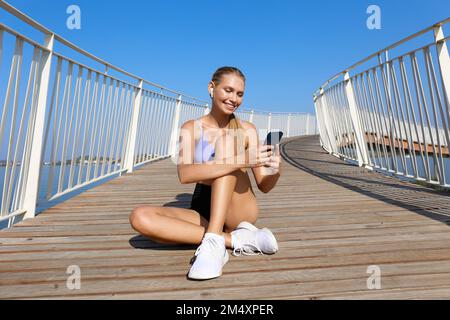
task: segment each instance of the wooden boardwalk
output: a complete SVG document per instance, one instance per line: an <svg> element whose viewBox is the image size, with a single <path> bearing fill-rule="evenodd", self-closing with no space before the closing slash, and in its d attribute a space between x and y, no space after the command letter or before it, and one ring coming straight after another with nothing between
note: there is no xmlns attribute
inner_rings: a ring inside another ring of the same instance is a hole
<svg viewBox="0 0 450 320"><path fill-rule="evenodd" d="M282 147L284 154L290 157L283 162L283 174L276 188L268 194L261 194L255 186L261 213L258 225L270 227L279 241L280 252L272 256L231 257L221 278L202 282L188 281L186 275L195 247L164 246L156 244L135 233L128 224L128 216L133 207L140 204L165 205L188 207L194 185L182 185L178 183L175 165L169 160L156 162L83 193L42 213L35 219L24 221L0 233L0 298L127 299L367 299L450 298L450 199L448 195L347 164L323 151L318 144L318 137L305 137L287 140ZM81 289L69 290L66 285L67 267L77 265L81 270ZM367 286L368 266L379 266L381 273L381 289L369 290Z"/></svg>

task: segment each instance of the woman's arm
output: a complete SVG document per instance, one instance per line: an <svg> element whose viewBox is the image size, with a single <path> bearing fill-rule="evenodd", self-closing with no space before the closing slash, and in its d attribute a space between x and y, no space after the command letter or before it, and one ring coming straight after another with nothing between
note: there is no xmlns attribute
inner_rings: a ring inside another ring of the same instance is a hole
<svg viewBox="0 0 450 320"><path fill-rule="evenodd" d="M219 178L240 169L245 168L253 167L256 165L262 165L269 162L269 158L267 154L261 153L257 155L258 159L258 163L251 163L249 160L250 156L236 156L222 157L222 155L227 153L221 150L222 148L220 144L216 144L216 159L214 160L199 164L194 163L195 145L194 119L185 123L181 128L179 148L179 156L177 166L177 170L179 179L182 184L194 183L207 180Z"/></svg>
<svg viewBox="0 0 450 320"><path fill-rule="evenodd" d="M214 164L213 160L202 164L186 164L178 165L178 175L179 179L182 184L187 184L194 183L207 180L214 179L227 175L243 167L239 165L218 164Z"/></svg>

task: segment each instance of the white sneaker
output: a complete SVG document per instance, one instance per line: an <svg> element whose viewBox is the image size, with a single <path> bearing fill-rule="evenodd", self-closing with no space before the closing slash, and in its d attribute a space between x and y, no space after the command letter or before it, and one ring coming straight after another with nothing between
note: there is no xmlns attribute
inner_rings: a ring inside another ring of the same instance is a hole
<svg viewBox="0 0 450 320"><path fill-rule="evenodd" d="M243 221L238 225L237 229L231 232L233 251L233 255L237 256L244 255L275 254L278 250L278 245L276 239L271 231L267 228L259 229L251 223Z"/></svg>
<svg viewBox="0 0 450 320"><path fill-rule="evenodd" d="M221 276L223 266L228 262L229 256L225 246L225 237L212 233L206 233L200 245L195 252L195 259L189 271L188 278L198 280L205 280L215 278Z"/></svg>

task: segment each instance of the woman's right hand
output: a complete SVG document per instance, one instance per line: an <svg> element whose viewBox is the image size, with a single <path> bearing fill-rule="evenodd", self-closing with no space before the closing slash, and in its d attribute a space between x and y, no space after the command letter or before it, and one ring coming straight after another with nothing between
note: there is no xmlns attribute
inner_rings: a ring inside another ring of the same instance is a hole
<svg viewBox="0 0 450 320"><path fill-rule="evenodd" d="M270 145L258 145L260 146L249 147L248 152L248 159L247 163L249 168L258 167L264 166L269 164L270 162L270 158L273 154L274 150L274 146Z"/></svg>
<svg viewBox="0 0 450 320"><path fill-rule="evenodd" d="M220 164L236 164L242 168L251 168L265 166L270 166L271 157L275 151L273 145L261 145L253 144L249 145L247 149L235 156L233 151L235 150L235 144L234 136L228 132L219 136L215 142L215 163Z"/></svg>

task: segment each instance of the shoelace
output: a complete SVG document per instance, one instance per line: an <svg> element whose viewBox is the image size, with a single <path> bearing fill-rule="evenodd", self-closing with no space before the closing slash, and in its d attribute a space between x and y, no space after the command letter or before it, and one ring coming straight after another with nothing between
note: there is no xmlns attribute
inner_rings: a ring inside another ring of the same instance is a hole
<svg viewBox="0 0 450 320"><path fill-rule="evenodd" d="M220 243L216 240L218 239L210 238L206 238L208 239L204 239L201 244L197 249L194 255L196 257L202 251L208 251L218 255L219 253Z"/></svg>
<svg viewBox="0 0 450 320"><path fill-rule="evenodd" d="M252 243L247 243L244 245L241 244L237 246L237 247L233 249L233 255L236 256L246 255L249 256L261 255L263 254L261 250L257 245L255 241L250 242Z"/></svg>

